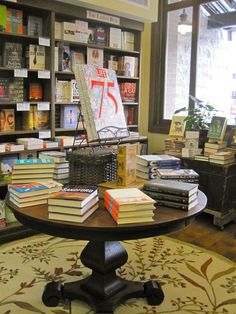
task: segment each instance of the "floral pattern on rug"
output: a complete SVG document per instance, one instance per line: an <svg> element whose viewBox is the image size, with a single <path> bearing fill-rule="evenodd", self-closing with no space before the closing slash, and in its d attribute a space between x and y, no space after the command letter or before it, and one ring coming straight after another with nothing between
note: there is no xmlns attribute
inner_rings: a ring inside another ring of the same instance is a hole
<svg viewBox="0 0 236 314"><path fill-rule="evenodd" d="M116 271L120 276L127 279L140 281L157 280L162 286L165 296L163 303L157 306L149 306L144 299L131 299L115 309L114 314L143 314L162 313L197 314L201 313L210 314L236 314L236 264L214 253L189 244L163 236L130 241L123 241L124 246L128 252L129 257L128 262ZM0 250L0 314L26 314L30 313L61 314L90 314L95 313L88 305L78 301L73 301L71 306L68 301L63 302L56 307L47 307L41 302L42 293L47 282L54 280L63 282L81 279L89 275L90 270L83 265L80 260L80 254L87 242L65 239L43 235L39 235L22 240L1 245Z"/></svg>

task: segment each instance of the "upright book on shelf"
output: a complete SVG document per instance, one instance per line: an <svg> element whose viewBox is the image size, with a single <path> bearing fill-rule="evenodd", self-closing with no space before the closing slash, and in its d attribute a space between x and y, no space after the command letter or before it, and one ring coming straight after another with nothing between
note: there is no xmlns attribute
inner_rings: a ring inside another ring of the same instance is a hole
<svg viewBox="0 0 236 314"><path fill-rule="evenodd" d="M99 68L92 65L78 65L75 69L75 76L77 81L81 102L81 108L89 141L100 139L119 138L127 137L129 134L127 127L122 103L116 75L115 71L109 69Z"/></svg>

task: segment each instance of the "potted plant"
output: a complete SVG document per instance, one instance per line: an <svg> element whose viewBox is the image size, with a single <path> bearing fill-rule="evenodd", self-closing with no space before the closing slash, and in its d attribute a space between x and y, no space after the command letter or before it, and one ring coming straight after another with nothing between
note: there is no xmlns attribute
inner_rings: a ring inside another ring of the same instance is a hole
<svg viewBox="0 0 236 314"><path fill-rule="evenodd" d="M205 103L197 98L189 94L189 98L193 100L195 104L196 105L192 108L185 107L178 109L173 114L177 114L181 112L186 112L187 114L185 118L186 124L186 130L207 130L209 129L209 125L208 125L211 121L212 117L214 116L217 111L215 108L207 103Z"/></svg>
<svg viewBox="0 0 236 314"><path fill-rule="evenodd" d="M206 103L191 95L189 95L189 98L194 101L195 105L191 108L185 107L178 109L173 114L177 114L181 112L186 112L187 114L184 120L185 122L186 120L186 130L194 130L199 131L199 147L203 147L205 142L207 141L207 134L209 127L209 122L210 124L212 118L218 110L217 110L212 106L210 104Z"/></svg>

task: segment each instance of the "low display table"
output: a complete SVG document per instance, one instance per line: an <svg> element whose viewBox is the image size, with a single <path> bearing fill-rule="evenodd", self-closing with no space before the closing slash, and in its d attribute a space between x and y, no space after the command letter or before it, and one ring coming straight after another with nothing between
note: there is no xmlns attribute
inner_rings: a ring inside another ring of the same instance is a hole
<svg viewBox="0 0 236 314"><path fill-rule="evenodd" d="M207 201L206 195L199 190L198 200L199 204L189 211L184 211L163 207L158 207L155 211L155 220L150 223L122 225L116 225L109 213L102 206L88 219L83 224L77 223L65 222L47 219L48 213L46 205L18 208L7 199L7 204L13 211L17 219L23 224L33 229L46 234L61 237L89 241L81 254L81 262L86 266L92 270L92 274L84 279L69 283L51 282L46 285L42 298L45 305L50 306L57 306L61 298L65 298L70 300L77 299L86 302L98 313L113 313L115 307L130 298L139 297L146 297L149 304L154 305L160 304L164 298L164 294L158 282L154 281L149 281L145 283L136 281L128 281L116 275L116 269L123 265L127 262L128 256L127 252L119 241L150 237L165 234L176 230L185 226L192 221L195 216L202 212L206 205Z"/></svg>

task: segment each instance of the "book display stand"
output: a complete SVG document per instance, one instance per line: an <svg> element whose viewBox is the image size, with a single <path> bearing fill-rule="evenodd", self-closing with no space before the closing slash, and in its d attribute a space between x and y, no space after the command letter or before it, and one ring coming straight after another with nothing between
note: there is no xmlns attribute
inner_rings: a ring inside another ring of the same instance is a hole
<svg viewBox="0 0 236 314"><path fill-rule="evenodd" d="M98 139L99 145L93 146L91 144L88 140L86 134L86 129L84 124L83 115L80 109L76 131L75 130L74 144L72 150L67 154L67 158L69 162L69 184L85 184L92 185L97 184L103 182L107 182L111 181L116 180L117 174L117 151L104 145L107 142L99 140ZM85 137L80 141L78 145L76 144L76 140L78 133L78 127L80 120L82 123L85 134ZM86 141L86 146L84 147L81 145Z"/></svg>

